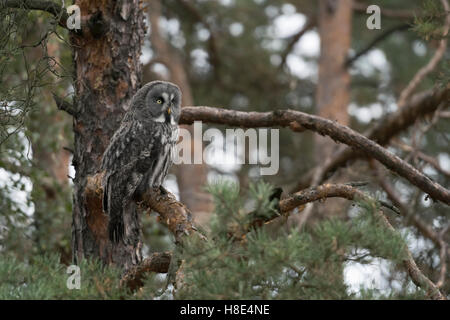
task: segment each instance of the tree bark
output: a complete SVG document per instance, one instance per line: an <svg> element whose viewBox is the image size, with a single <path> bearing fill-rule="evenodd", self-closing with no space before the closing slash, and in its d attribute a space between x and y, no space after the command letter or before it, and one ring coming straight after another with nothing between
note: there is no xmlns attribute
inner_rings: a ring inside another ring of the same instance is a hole
<svg viewBox="0 0 450 320"><path fill-rule="evenodd" d="M319 3L319 30L321 42L321 54L319 62L319 76L316 96L317 114L331 120L335 120L341 124L348 125L349 121L349 116L347 110L349 99L349 92L350 76L345 64L350 47L351 41L352 5L352 0L321 0Z"/></svg>
<svg viewBox="0 0 450 320"><path fill-rule="evenodd" d="M73 259L75 263L81 259L91 257L98 257L105 263L112 263L123 269L128 269L140 261L141 240L136 241L136 246L120 244L112 245L107 235L107 218L102 209L89 207L85 190L88 177L96 173L100 166L103 153L129 105L129 101L140 86L141 65L139 60L144 31L142 4L139 0L125 1L96 1L78 0L74 3L80 7L82 18L87 19L86 27L81 29L81 33L71 33L71 39L75 69L75 112L73 121L74 141L74 154L73 163L76 170L74 186L72 236Z"/></svg>

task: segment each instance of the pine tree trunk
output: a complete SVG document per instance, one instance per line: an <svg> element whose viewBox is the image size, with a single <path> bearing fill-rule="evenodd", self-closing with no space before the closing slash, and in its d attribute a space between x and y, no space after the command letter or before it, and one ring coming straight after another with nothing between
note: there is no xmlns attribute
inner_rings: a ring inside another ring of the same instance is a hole
<svg viewBox="0 0 450 320"><path fill-rule="evenodd" d="M74 138L74 156L73 161L76 171L74 185L72 239L73 258L75 263L83 258L98 257L105 263L113 263L121 268L126 269L140 261L141 239L136 247L122 244L112 245L107 235L107 217L100 208L89 206L84 192L88 177L96 173L100 167L102 155L119 124L132 96L140 86L141 68L139 59L145 30L140 0L124 1L97 1L79 0L74 3L81 8L82 21L87 18L86 26L82 26L82 34L72 34L73 56L75 68L75 89L76 99L74 103L76 111L73 122Z"/></svg>
<svg viewBox="0 0 450 320"><path fill-rule="evenodd" d="M352 0L321 0L319 3L319 30L321 42L321 54L319 64L319 75L316 99L317 109L319 115L338 122L344 125L348 125L349 119L347 109L349 101L349 94L350 76L345 64L351 44L352 12Z"/></svg>
<svg viewBox="0 0 450 320"><path fill-rule="evenodd" d="M349 115L347 110L350 99L350 75L345 65L351 43L352 15L352 0L321 0L319 3L319 16L318 20L321 43L321 54L319 64L319 75L316 96L317 114L321 116L337 122L343 125L349 125ZM332 156L337 145L330 138L315 135L315 146L316 150L315 155L317 164L324 163L324 160ZM332 199L323 204L316 206L317 212L316 217L319 218L326 216L336 215L341 216L345 213L345 202L342 200Z"/></svg>

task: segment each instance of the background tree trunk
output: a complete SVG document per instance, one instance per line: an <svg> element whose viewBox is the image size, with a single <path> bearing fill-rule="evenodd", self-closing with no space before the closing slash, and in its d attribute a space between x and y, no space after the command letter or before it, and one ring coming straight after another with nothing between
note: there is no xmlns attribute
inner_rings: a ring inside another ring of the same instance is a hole
<svg viewBox="0 0 450 320"><path fill-rule="evenodd" d="M337 122L343 125L349 125L349 115L347 110L350 99L350 75L345 65L351 43L352 17L352 0L321 0L319 3L319 15L318 19L321 44L321 50L319 64L319 75L316 96L317 115L321 116ZM316 144L315 149L316 163L320 164L333 155L333 152L337 146L334 141L316 134L315 139ZM328 203L317 206L318 216L341 214L345 212L345 202L337 199L327 200Z"/></svg>
<svg viewBox="0 0 450 320"><path fill-rule="evenodd" d="M74 140L74 154L73 163L76 169L74 184L72 241L74 262L86 257L99 257L104 263L113 263L125 269L139 262L141 247L140 238L136 247L122 244L112 245L107 235L107 218L101 208L92 208L86 207L85 187L89 176L94 174L99 168L103 153L119 124L131 98L140 86L141 65L139 60L141 53L141 45L144 34L143 11L139 1L95 1L79 0L74 3L81 8L82 20L86 18L88 27L82 28L82 34L72 34L73 54L75 69L75 105L76 113L73 120Z"/></svg>

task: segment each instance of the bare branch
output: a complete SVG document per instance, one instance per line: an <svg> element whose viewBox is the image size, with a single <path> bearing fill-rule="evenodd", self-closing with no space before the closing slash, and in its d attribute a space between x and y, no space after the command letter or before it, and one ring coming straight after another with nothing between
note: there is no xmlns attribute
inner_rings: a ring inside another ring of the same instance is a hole
<svg viewBox="0 0 450 320"><path fill-rule="evenodd" d="M409 101L407 106L399 109L394 113L388 115L376 123L372 128L365 132L365 136L381 145L385 145L389 143L390 139L414 124L417 120L426 116L434 112L442 105L443 108L448 108L450 105L450 84L443 89L430 90L417 94ZM318 184L331 172L335 171L338 168L346 165L355 160L365 155L358 151L345 146L341 146L326 163L319 165L322 167L318 179ZM297 187L297 191L310 185L313 178L314 173L317 172L317 167L308 172Z"/></svg>
<svg viewBox="0 0 450 320"><path fill-rule="evenodd" d="M282 127L301 126L304 128L332 138L334 141L343 143L361 152L369 157L375 158L391 170L403 177L435 199L450 205L450 192L446 189L426 176L410 165L375 142L345 126L321 117L292 110L277 110L273 112L246 112L208 107L184 107L181 115L180 124L192 124L195 120L207 123L224 124L248 128L281 126Z"/></svg>
<svg viewBox="0 0 450 320"><path fill-rule="evenodd" d="M351 184L325 184L315 188L311 188L300 191L288 198L280 201L280 211L285 212L292 210L297 207L305 204L311 202L334 197L344 198L348 200L369 200L379 202L381 206L383 206L399 214L399 210L395 207L385 202L375 200L361 191L357 189Z"/></svg>
<svg viewBox="0 0 450 320"><path fill-rule="evenodd" d="M439 288L427 277L426 277L418 267L413 258L411 253L405 244L404 251L406 258L402 261L409 274L413 282L419 287L426 291L428 296L433 300L447 300L444 295L440 292ZM392 225L391 225L382 211L380 210L376 211L376 213L380 218L380 219L385 226L392 231L395 232L395 230Z"/></svg>
<svg viewBox="0 0 450 320"><path fill-rule="evenodd" d="M444 228L441 232L437 232L430 226L416 215L409 210L406 205L402 202L391 184L387 181L385 173L380 166L375 164L376 170L376 177L380 185L386 193L388 197L400 210L401 215L404 216L407 223L414 225L421 234L431 240L440 250L440 257L441 267L439 280L435 283L438 288L442 287L445 281L447 266L446 260L448 252L447 244L443 237L449 228Z"/></svg>
<svg viewBox="0 0 450 320"><path fill-rule="evenodd" d="M351 184L326 184L302 190L284 199L279 202L279 207L281 215L286 216L290 214L295 208L303 208L304 205L329 198L343 198L349 200L362 200L379 202L380 205L388 208L397 213L399 212L397 208L385 202L381 202L374 199L357 189ZM249 228L260 226L281 216L277 214L271 216L263 218L255 218L249 226ZM301 215L305 214L304 210Z"/></svg>
<svg viewBox="0 0 450 320"><path fill-rule="evenodd" d="M440 247L440 258L441 266L440 275L438 281L437 280L436 285L439 289L440 288L444 285L446 279L447 269L447 251L448 247L447 243L444 239L445 233L449 230L450 226L450 225L448 225L439 233Z"/></svg>
<svg viewBox="0 0 450 320"><path fill-rule="evenodd" d="M156 252L149 257L145 259L138 265L128 270L122 278L120 282L120 286L124 286L128 287L131 291L135 291L144 285L144 281L146 274L151 272L160 273L167 273L168 271L172 256L171 252Z"/></svg>
<svg viewBox="0 0 450 320"><path fill-rule="evenodd" d="M75 105L63 99L54 93L52 93L53 97L58 109L64 111L73 116L77 115L76 114L76 110Z"/></svg>
<svg viewBox="0 0 450 320"><path fill-rule="evenodd" d="M429 164L442 174L448 178L450 178L450 171L448 171L441 167L438 160L424 153L419 150L415 150L413 147L399 141L394 140L392 144L398 147L404 151L414 153L418 157Z"/></svg>
<svg viewBox="0 0 450 320"><path fill-rule="evenodd" d="M450 111L443 111L439 113L439 117L446 119L450 119Z"/></svg>
<svg viewBox="0 0 450 320"><path fill-rule="evenodd" d="M279 66L281 68L285 65L287 60L287 56L291 53L292 50L295 45L306 32L310 30L316 26L317 22L315 19L308 19L308 20L300 31L295 34L291 37L290 38L285 49L284 50L281 55L281 62Z"/></svg>
<svg viewBox="0 0 450 320"><path fill-rule="evenodd" d="M356 60L369 51L376 45L380 42L387 38L390 35L395 32L400 31L407 30L410 26L411 25L404 23L406 24L401 24L393 27L385 31L376 37L365 47L360 51L353 55L352 57L348 58L345 64L346 67L350 67Z"/></svg>

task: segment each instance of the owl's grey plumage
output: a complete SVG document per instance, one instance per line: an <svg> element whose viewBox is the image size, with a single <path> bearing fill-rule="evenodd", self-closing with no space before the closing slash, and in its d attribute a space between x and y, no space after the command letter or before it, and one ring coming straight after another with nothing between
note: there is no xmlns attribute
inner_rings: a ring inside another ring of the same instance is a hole
<svg viewBox="0 0 450 320"><path fill-rule="evenodd" d="M130 106L123 119L119 128L113 136L110 143L103 156L102 163L102 169L105 173L103 181L103 211L109 215L108 233L111 241L117 242L124 238L126 244L129 238L137 239L137 236L129 237L133 234L139 233L139 227L134 199L140 196L151 187L160 187L173 161L173 153L178 137L178 122L181 112L181 93L179 88L172 83L161 81L153 81L145 85L133 96Z"/></svg>

